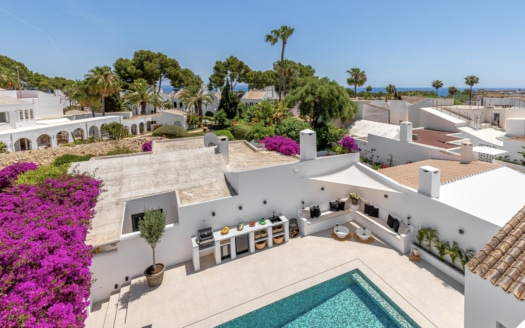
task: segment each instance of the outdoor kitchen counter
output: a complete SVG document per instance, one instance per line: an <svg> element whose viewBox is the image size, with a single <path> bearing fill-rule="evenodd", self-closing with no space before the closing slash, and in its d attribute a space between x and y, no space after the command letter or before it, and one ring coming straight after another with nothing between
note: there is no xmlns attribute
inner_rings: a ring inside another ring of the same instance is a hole
<svg viewBox="0 0 525 328"><path fill-rule="evenodd" d="M284 240L286 243L289 239L289 220L284 216L279 216L281 221L273 223L267 218L264 225L259 224L259 220L252 220L256 223L254 227L249 226L249 221L245 223L243 230L239 231L237 230L237 226L230 226L228 234L221 234L221 229L213 231L215 246L204 250L199 250L199 246L196 240L196 236L191 238L193 249L193 263L195 271L200 271L200 257L213 253L216 264L220 264L222 262L221 255L221 245L229 244L230 250L230 255L232 260L236 258L235 238L244 235L249 234L249 253L255 253L255 242L267 240L268 247L273 247L273 238L272 229L273 227L283 225L285 230L275 235L279 236L284 235ZM255 240L254 233L261 230L266 230L267 234L267 237Z"/></svg>

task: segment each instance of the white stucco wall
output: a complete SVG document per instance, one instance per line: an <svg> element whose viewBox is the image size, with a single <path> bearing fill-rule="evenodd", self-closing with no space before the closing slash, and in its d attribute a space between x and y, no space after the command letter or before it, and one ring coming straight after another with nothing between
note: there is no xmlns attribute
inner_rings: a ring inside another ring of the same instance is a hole
<svg viewBox="0 0 525 328"><path fill-rule="evenodd" d="M511 139L505 139L503 142L503 148L509 152L505 155L509 156L510 160L516 160L518 164L519 164L521 160L525 160L525 157L518 153L519 152L525 152L525 148L522 148L522 146L525 147L525 142L521 140Z"/></svg>
<svg viewBox="0 0 525 328"><path fill-rule="evenodd" d="M157 261L169 266L188 261L192 258L191 236L195 234L198 229L210 226L216 231L226 225L232 226L239 223L271 216L274 212L284 215L288 218L297 217L297 212L302 206L301 202L304 201L306 206L330 201L345 196L351 191L351 187L345 185L324 183L306 178L335 172L347 167L359 159L359 153L325 157L308 161L228 174L237 176L231 180L237 185L238 195L212 201L178 207L178 223L168 226L162 241L156 248ZM130 278L141 275L151 261L151 248L136 233L122 235L121 241L117 244L118 250L95 254L91 268L95 280L91 292L91 301L95 302L107 298L114 289L114 284L124 284L126 275ZM155 207L169 208L173 205L169 197L162 200L155 200ZM133 213L126 209L126 218ZM143 207L141 202L135 201L138 207ZM267 204L262 204L265 199ZM215 216L210 215L215 211Z"/></svg>
<svg viewBox="0 0 525 328"><path fill-rule="evenodd" d="M419 112L419 125L427 129L442 131L447 132L457 132L459 131L456 127L458 123L457 120L449 117L440 115L433 113L432 109L428 110L420 109Z"/></svg>
<svg viewBox="0 0 525 328"><path fill-rule="evenodd" d="M496 287L488 280L484 280L478 275L467 270L465 277L465 289L464 293L465 297L465 328L496 327L497 321L508 328L516 328L525 318L525 302L517 300L514 295L505 293L501 287Z"/></svg>

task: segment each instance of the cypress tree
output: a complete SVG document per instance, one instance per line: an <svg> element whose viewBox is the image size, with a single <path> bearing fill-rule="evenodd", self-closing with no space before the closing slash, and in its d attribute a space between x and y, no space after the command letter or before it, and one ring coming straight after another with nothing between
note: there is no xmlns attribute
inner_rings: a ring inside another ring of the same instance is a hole
<svg viewBox="0 0 525 328"><path fill-rule="evenodd" d="M234 119L237 114L239 102L239 98L235 95L231 89L229 81L227 80L225 85L221 93L221 98L218 109L221 110L222 108L226 114L228 119Z"/></svg>

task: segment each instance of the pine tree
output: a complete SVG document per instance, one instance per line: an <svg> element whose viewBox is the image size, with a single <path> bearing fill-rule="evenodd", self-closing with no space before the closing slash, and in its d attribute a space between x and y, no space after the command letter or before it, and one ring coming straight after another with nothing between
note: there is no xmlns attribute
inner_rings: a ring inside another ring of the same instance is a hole
<svg viewBox="0 0 525 328"><path fill-rule="evenodd" d="M228 119L234 119L237 114L239 102L239 98L235 95L231 89L229 81L227 80L225 85L221 93L221 98L218 109L221 110L222 108L226 114Z"/></svg>

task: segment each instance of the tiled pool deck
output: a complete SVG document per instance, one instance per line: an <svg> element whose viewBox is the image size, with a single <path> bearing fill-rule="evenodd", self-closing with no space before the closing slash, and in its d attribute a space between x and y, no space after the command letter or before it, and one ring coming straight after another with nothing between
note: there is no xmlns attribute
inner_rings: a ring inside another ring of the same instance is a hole
<svg viewBox="0 0 525 328"><path fill-rule="evenodd" d="M163 284L157 288L149 288L141 276L133 280L131 286L121 291L121 302L115 306L118 295L114 296L107 302L93 306L101 310L92 312L86 323L87 327L212 327L280 299L351 270L358 268L377 286L422 327L463 327L464 307L463 287L424 261L418 263L409 261L407 255L402 255L379 240L367 245L353 240L340 242L331 238L330 230L303 238L291 239L287 242L216 266L211 256L204 258L201 271L194 273L191 261L168 269L165 273ZM347 225L353 234L356 226L352 223Z"/></svg>

